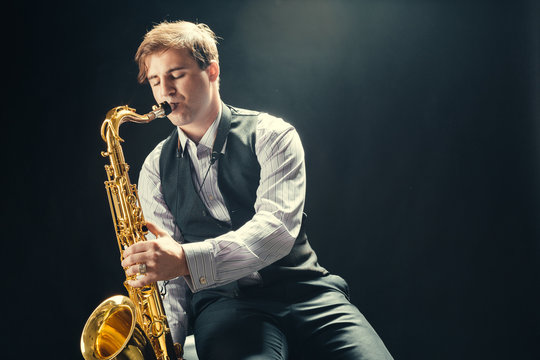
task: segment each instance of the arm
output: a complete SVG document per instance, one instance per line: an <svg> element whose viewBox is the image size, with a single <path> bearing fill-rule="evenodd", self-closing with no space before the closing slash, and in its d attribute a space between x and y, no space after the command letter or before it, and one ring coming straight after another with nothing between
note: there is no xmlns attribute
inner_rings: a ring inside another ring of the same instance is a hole
<svg viewBox="0 0 540 360"><path fill-rule="evenodd" d="M261 120L257 130L256 155L261 166L260 183L257 192L254 217L236 231L231 231L221 236L201 242L183 245L190 275L184 278L193 291L223 285L252 274L285 256L290 252L301 225L305 194L305 173L304 154L300 139L294 128L280 120L268 116Z"/></svg>

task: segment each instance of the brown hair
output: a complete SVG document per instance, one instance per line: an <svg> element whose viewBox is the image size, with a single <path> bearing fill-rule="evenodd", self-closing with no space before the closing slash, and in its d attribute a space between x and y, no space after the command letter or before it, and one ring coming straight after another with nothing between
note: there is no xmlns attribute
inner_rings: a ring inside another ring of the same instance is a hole
<svg viewBox="0 0 540 360"><path fill-rule="evenodd" d="M201 23L197 24L185 21L168 22L166 21L155 26L146 34L135 55L135 60L138 64L139 68L138 81L144 83L147 77L147 70L145 61L148 56L154 53L164 51L168 49L187 49L202 70L206 69L212 61L218 61L219 59L217 48L217 38L213 31L206 25Z"/></svg>

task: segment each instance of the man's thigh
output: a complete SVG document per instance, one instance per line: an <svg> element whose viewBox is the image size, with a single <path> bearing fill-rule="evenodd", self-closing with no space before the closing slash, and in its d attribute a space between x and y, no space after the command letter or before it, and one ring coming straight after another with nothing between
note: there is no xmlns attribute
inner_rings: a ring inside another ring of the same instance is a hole
<svg viewBox="0 0 540 360"><path fill-rule="evenodd" d="M288 358L288 349L284 334L278 327L273 317L268 316L265 312L252 307L246 302L236 299L222 298L207 306L197 317L195 321L194 332L198 357L202 360L213 360L270 359L283 360Z"/></svg>
<svg viewBox="0 0 540 360"><path fill-rule="evenodd" d="M392 358L381 339L369 323L356 307L352 305L342 292L334 290L328 290L311 299L293 306L294 310L291 314L296 328L294 332L296 338L291 349L291 358L316 360L317 359L351 359L388 360Z"/></svg>

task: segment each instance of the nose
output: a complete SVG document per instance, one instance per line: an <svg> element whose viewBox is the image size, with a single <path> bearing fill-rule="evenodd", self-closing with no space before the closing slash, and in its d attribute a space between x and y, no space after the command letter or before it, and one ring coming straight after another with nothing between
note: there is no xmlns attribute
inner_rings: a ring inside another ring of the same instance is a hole
<svg viewBox="0 0 540 360"><path fill-rule="evenodd" d="M161 82L160 86L161 96L164 97L170 96L175 94L176 90L176 89L173 82L167 79L163 79Z"/></svg>

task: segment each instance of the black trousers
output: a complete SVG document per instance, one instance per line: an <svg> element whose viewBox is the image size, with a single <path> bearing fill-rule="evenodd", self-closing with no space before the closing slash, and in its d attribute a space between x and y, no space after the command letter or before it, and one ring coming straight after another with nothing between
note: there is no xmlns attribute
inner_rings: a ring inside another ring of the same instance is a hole
<svg viewBox="0 0 540 360"><path fill-rule="evenodd" d="M328 275L317 279L300 282L281 283L266 287L253 287L241 289L231 287L226 290L204 291L194 296L193 309L195 315L194 330L197 352L200 360L278 359L282 360L319 359L393 359L376 332L355 306L350 303L347 284L340 276Z"/></svg>

